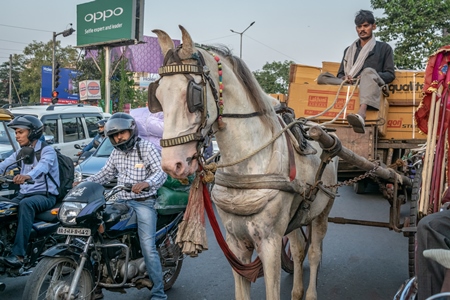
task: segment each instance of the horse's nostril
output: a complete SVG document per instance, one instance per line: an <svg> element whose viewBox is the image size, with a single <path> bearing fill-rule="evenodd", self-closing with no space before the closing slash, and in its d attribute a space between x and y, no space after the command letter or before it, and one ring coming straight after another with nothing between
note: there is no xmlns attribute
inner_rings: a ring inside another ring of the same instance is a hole
<svg viewBox="0 0 450 300"><path fill-rule="evenodd" d="M182 163L180 162L179 162L175 164L175 173L177 173L177 174L181 171L182 167Z"/></svg>

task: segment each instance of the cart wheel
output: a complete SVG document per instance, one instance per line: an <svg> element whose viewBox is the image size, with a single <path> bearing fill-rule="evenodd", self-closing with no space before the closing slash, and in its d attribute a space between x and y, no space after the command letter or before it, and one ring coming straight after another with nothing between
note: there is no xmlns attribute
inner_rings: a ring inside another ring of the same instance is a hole
<svg viewBox="0 0 450 300"><path fill-rule="evenodd" d="M283 270L288 273L293 274L294 270L294 265L290 249L290 244L288 236L284 236L282 240L281 261L281 265ZM305 258L306 256L309 248L311 235L311 227L309 226L303 226L301 228L300 227L301 233L304 237L306 242L305 247ZM305 232L306 229L306 234Z"/></svg>
<svg viewBox="0 0 450 300"><path fill-rule="evenodd" d="M356 194L364 194L367 186L367 183L364 179L353 184L353 188Z"/></svg>
<svg viewBox="0 0 450 300"><path fill-rule="evenodd" d="M410 206L410 210L409 227L417 227L418 223L418 202L420 198L421 187L422 177L422 166L416 170L413 181L412 186ZM410 278L415 276L415 233L411 232L408 237L408 269Z"/></svg>

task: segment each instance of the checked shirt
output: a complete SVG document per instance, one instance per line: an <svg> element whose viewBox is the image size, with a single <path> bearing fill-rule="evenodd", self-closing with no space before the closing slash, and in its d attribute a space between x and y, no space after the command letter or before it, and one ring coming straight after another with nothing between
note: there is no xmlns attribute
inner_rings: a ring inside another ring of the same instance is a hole
<svg viewBox="0 0 450 300"><path fill-rule="evenodd" d="M142 182L148 182L150 187L149 192L143 191L139 194L125 191L121 191L117 194L119 199L130 200L141 198L147 198L152 196L156 196L157 190L162 186L168 176L161 170L161 158L160 154L152 144L145 140L140 140L135 144L133 149L128 152L121 152L114 148L106 164L98 173L87 178L86 181L97 182L95 183L104 184L112 180L117 176L117 184L121 185L128 183L133 185ZM142 160L139 158L136 146L138 142Z"/></svg>

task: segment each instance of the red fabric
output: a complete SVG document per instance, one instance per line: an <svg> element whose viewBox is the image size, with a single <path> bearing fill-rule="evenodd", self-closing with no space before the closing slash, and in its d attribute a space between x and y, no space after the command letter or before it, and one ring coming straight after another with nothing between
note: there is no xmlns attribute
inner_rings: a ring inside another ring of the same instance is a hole
<svg viewBox="0 0 450 300"><path fill-rule="evenodd" d="M251 282L255 282L257 278L263 276L263 269L262 262L258 256L252 263L248 264L243 264L232 252L229 248L222 234L218 223L214 213L208 189L205 184L203 187L203 192L205 208L217 241L219 245L233 269L236 272Z"/></svg>
<svg viewBox="0 0 450 300"><path fill-rule="evenodd" d="M423 89L424 95L421 104L415 114L416 123L421 131L428 134L428 120L430 111L432 96L433 92L438 90L439 86L443 86L443 90L442 95L447 95L449 80L450 82L450 75L448 71L450 60L450 44L439 49L437 52L430 56L425 72L424 85ZM444 126L444 128L448 128L450 117L450 104L445 97L444 100L446 111L444 119L439 121L439 126ZM437 101L441 95L437 95Z"/></svg>

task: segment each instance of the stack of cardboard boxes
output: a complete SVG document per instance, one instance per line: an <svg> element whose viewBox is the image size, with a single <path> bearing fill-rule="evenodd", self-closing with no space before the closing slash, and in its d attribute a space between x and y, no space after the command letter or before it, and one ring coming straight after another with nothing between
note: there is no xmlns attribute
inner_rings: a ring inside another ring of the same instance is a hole
<svg viewBox="0 0 450 300"><path fill-rule="evenodd" d="M347 109L339 116L339 120L343 120L350 113L357 113L359 106L359 89L352 86L343 86L339 92L339 86L317 84L316 79L321 72L328 72L336 76L339 68L339 63L333 62L323 62L322 68L297 64L291 65L290 72L290 79L288 98L288 104L296 113L296 117L315 116L322 112L336 101L332 109L317 119L321 120L332 119L342 110L342 108L348 99ZM426 136L420 133L414 122L414 113L421 101L424 75L424 71L396 71L396 79L388 85L389 93L389 97L380 101L384 102L379 111L367 111L366 121L385 119L384 126L379 126L379 134L384 139L406 140L411 139L426 139ZM353 92L353 96L349 99Z"/></svg>

